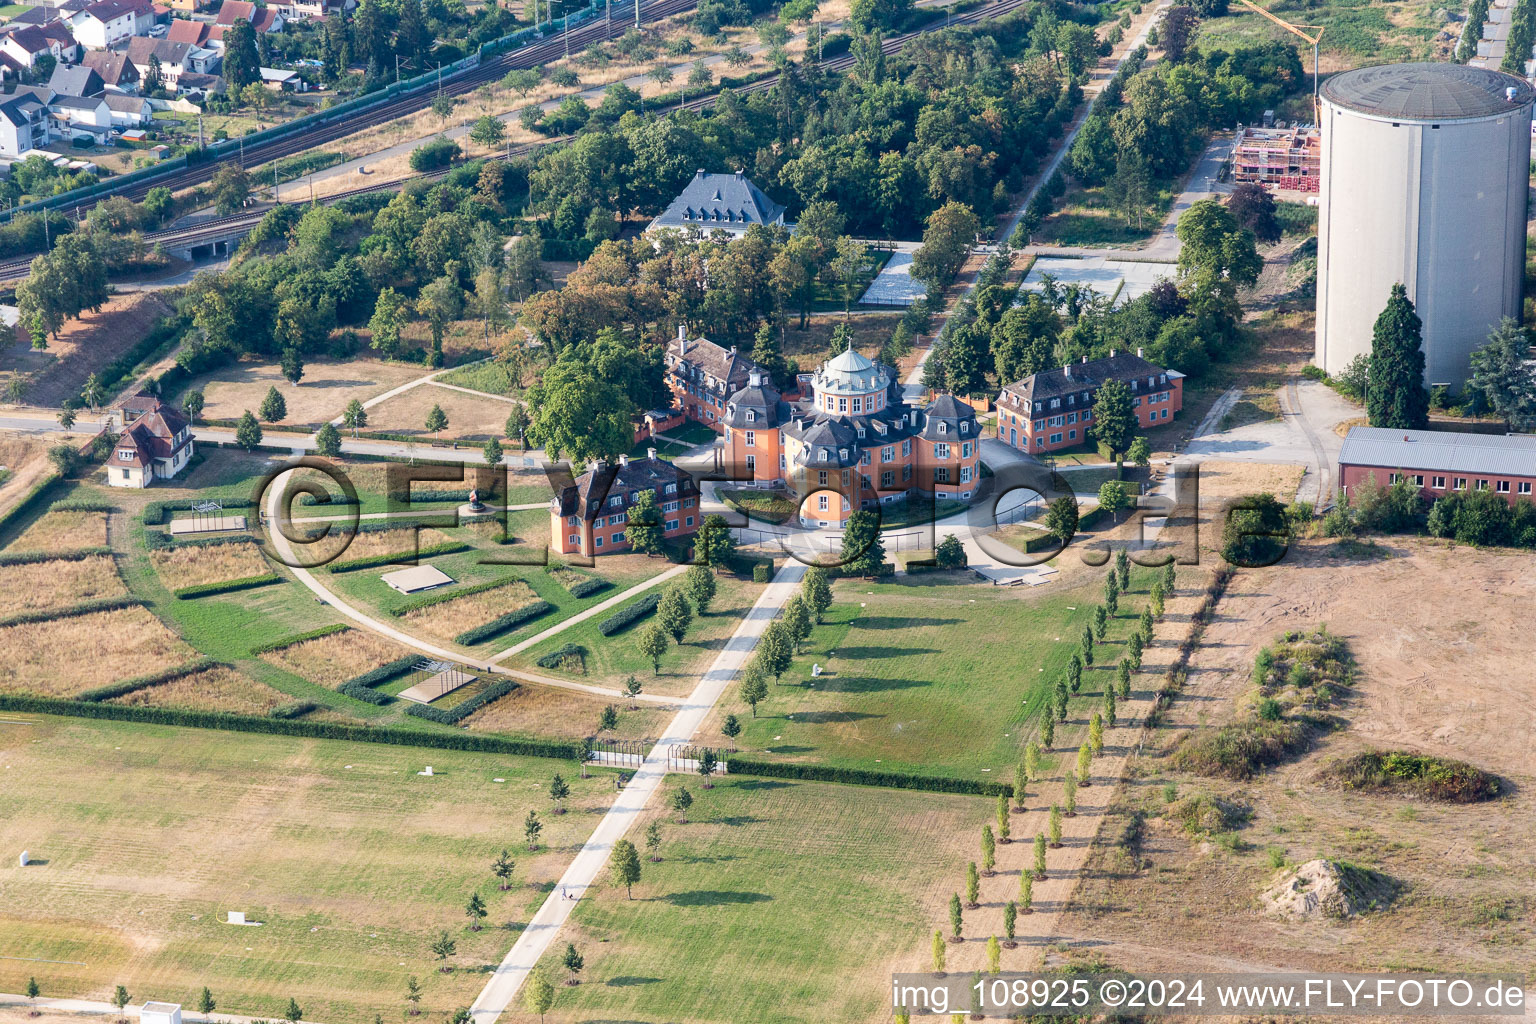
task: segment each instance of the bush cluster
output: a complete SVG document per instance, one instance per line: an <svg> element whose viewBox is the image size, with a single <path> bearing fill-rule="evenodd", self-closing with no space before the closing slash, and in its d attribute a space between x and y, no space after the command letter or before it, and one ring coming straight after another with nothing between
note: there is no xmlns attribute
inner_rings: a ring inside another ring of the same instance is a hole
<svg viewBox="0 0 1536 1024"><path fill-rule="evenodd" d="M212 595L236 592L279 582L284 578L274 572L269 572L259 575L224 581L217 581L175 589L172 593L177 599L189 599Z"/></svg>
<svg viewBox="0 0 1536 1024"><path fill-rule="evenodd" d="M559 648L543 655L536 659L536 665L545 668L555 668L567 659L572 657L585 658L586 650L582 645L571 643L566 643Z"/></svg>
<svg viewBox="0 0 1536 1024"><path fill-rule="evenodd" d="M259 645L251 648L250 652L253 656L344 631L352 627L340 622L322 627L265 644Z"/></svg>
<svg viewBox="0 0 1536 1024"><path fill-rule="evenodd" d="M333 573L341 573L399 563L404 559L413 560L457 553L469 550L470 545L460 542L448 541L416 549L415 553L407 552L386 553L333 562L326 567Z"/></svg>
<svg viewBox="0 0 1536 1024"><path fill-rule="evenodd" d="M107 547L91 547L60 552L42 551L30 551L15 553L0 553L0 566L13 566L55 561L81 561L91 557L113 555L112 549Z"/></svg>
<svg viewBox="0 0 1536 1024"><path fill-rule="evenodd" d="M66 609L43 610L23 613L0 619L0 627L46 622L77 617L97 612L117 610L123 608L143 606L146 602L141 598L132 595L90 600Z"/></svg>
<svg viewBox="0 0 1536 1024"><path fill-rule="evenodd" d="M554 610L554 606L547 601L540 600L500 616L484 624L458 634L454 639L457 644L469 646L484 642L525 622Z"/></svg>
<svg viewBox="0 0 1536 1024"><path fill-rule="evenodd" d="M219 665L214 659L205 658L159 672L85 690L76 696L76 700L87 702L102 702L150 687L163 684Z"/></svg>
<svg viewBox="0 0 1536 1024"><path fill-rule="evenodd" d="M489 685L483 690L452 708L435 708L428 705L413 705L407 708L407 714L446 725L455 725L481 708L513 692L518 684L510 680L503 679Z"/></svg>
<svg viewBox="0 0 1536 1024"><path fill-rule="evenodd" d="M1370 751L1354 755L1330 767L1328 774L1339 781L1345 788L1363 790L1405 791L1427 799L1456 803L1469 803L1495 799L1502 793L1502 785L1499 777L1462 761L1400 751Z"/></svg>

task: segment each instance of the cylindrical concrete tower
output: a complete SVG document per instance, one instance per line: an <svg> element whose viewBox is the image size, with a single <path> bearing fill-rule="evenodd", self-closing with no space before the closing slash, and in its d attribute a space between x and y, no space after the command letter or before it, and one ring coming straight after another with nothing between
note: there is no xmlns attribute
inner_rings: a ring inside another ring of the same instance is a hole
<svg viewBox="0 0 1536 1024"><path fill-rule="evenodd" d="M1413 63L1362 68L1333 76L1321 86L1322 150L1315 363L1332 374L1343 370L1355 356L1370 353L1373 326L1395 283L1403 283L1422 321L1427 383L1461 388L1469 374L1469 357L1502 316L1520 317L1533 106L1536 92L1524 78L1457 64Z"/></svg>

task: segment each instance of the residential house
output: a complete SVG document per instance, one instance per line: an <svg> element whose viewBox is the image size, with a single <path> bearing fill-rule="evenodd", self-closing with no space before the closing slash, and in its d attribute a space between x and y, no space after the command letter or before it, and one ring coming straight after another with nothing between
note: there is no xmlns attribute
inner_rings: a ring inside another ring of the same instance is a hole
<svg viewBox="0 0 1536 1024"><path fill-rule="evenodd" d="M812 373L810 395L794 404L785 401L766 374L753 368L747 386L731 394L726 410L724 446L729 475L747 486L786 488L800 499L800 522L809 527L843 527L852 511L898 501L916 494L948 500L969 500L980 486L980 442L983 434L972 407L945 393L921 408L907 403L896 369L863 356L850 346Z"/></svg>
<svg viewBox="0 0 1536 1024"><path fill-rule="evenodd" d="M49 113L46 95L40 97L31 90L19 90L8 99L0 97L0 145L0 157L14 160L29 151L48 144L52 139Z"/></svg>
<svg viewBox="0 0 1536 1024"><path fill-rule="evenodd" d="M271 90L281 92L306 92L309 86L305 79L296 71L289 69L278 69L262 67L259 70L263 86Z"/></svg>
<svg viewBox="0 0 1536 1024"><path fill-rule="evenodd" d="M153 408L141 414L125 428L106 463L107 481L110 486L145 488L157 478L166 479L174 477L185 467L194 453L192 434L187 420L170 406L157 402Z"/></svg>
<svg viewBox="0 0 1536 1024"><path fill-rule="evenodd" d="M127 54L120 51L98 50L88 50L82 57L81 66L89 68L99 76L108 92L131 94L137 93L140 89L141 79L138 70L128 58Z"/></svg>
<svg viewBox="0 0 1536 1024"><path fill-rule="evenodd" d="M225 92L225 81L221 75L199 73L188 71L181 75L178 84L181 97L196 99L215 93L221 94Z"/></svg>
<svg viewBox="0 0 1536 1024"><path fill-rule="evenodd" d="M281 31L284 24L283 16L277 8L258 5L247 0L225 0L215 20L215 25L228 28L241 20L251 24L256 34Z"/></svg>
<svg viewBox="0 0 1536 1024"><path fill-rule="evenodd" d="M294 21L309 18L323 18L329 16L339 15L356 7L356 0L288 0L270 5L282 11L287 21Z"/></svg>
<svg viewBox="0 0 1536 1024"><path fill-rule="evenodd" d="M82 97L97 96L104 92L105 84L98 73L88 65L60 65L55 68L47 86L55 95Z"/></svg>
<svg viewBox="0 0 1536 1024"><path fill-rule="evenodd" d="M747 384L750 373L758 368L755 363L738 353L734 345L728 349L705 338L689 339L685 327L679 326L677 336L668 346L665 356L666 381L684 415L717 431L721 430L729 397Z"/></svg>
<svg viewBox="0 0 1536 1024"><path fill-rule="evenodd" d="M0 52L22 67L29 70L36 66L38 60L45 56L51 57L56 64L72 62L77 58L79 51L75 38L62 22L55 21L39 25L26 25L4 33L0 38Z"/></svg>
<svg viewBox="0 0 1536 1024"><path fill-rule="evenodd" d="M221 57L217 51L181 42L138 36L128 40L126 55L138 71L141 81L147 79L152 57L158 61L160 74L165 88L181 92L190 87L181 82L184 74L214 75L221 65Z"/></svg>
<svg viewBox="0 0 1536 1024"><path fill-rule="evenodd" d="M1138 425L1144 429L1168 423L1182 408L1182 373L1157 366L1143 358L1140 348L1135 354L1111 351L1109 356L1039 372L1002 388L997 400L999 440L1030 454L1054 451L1089 442L1093 408L1098 389L1111 379L1125 384L1131 392L1133 409Z"/></svg>
<svg viewBox="0 0 1536 1024"><path fill-rule="evenodd" d="M78 138L89 138L98 143L104 142L113 125L110 107L103 96L81 97L58 95L47 105L53 122L53 132L56 137L71 139Z"/></svg>
<svg viewBox="0 0 1536 1024"><path fill-rule="evenodd" d="M647 230L676 229L691 237L706 237L716 231L722 231L734 237L740 237L753 225L784 225L785 208L770 199L740 171L733 173L711 173L700 169L668 207L650 223Z"/></svg>
<svg viewBox="0 0 1536 1024"><path fill-rule="evenodd" d="M168 0L167 6L172 10L188 14L195 14L206 10L213 5L211 0Z"/></svg>
<svg viewBox="0 0 1536 1024"><path fill-rule="evenodd" d="M661 516L662 535L668 539L696 532L701 520L698 488L689 473L656 456L656 449L650 448L644 460L621 457L617 465L590 463L588 471L560 490L551 501L551 546L561 554L603 555L630 550L625 535L629 514L642 492L651 491Z"/></svg>
<svg viewBox="0 0 1536 1024"><path fill-rule="evenodd" d="M96 0L71 17L71 26L79 43L90 49L105 49L113 47L134 36L146 34L155 23L155 14L150 0Z"/></svg>
<svg viewBox="0 0 1536 1024"><path fill-rule="evenodd" d="M1351 427L1339 453L1339 485L1348 496L1372 477L1383 488L1406 478L1428 502L1445 495L1491 490L1512 504L1521 499L1531 500L1536 486L1536 435L1495 435L1458 433L1446 431Z"/></svg>
<svg viewBox="0 0 1536 1024"><path fill-rule="evenodd" d="M207 22L182 19L172 19L165 40L173 42L185 43L199 47L210 47L212 25Z"/></svg>
<svg viewBox="0 0 1536 1024"><path fill-rule="evenodd" d="M109 109L113 127L130 129L145 126L152 122L153 108L145 97L108 92L103 97Z"/></svg>

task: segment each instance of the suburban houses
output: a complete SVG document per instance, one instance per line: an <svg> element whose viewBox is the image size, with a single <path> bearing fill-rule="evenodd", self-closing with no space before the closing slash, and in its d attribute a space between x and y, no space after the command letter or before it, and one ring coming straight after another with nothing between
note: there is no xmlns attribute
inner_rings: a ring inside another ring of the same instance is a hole
<svg viewBox="0 0 1536 1024"><path fill-rule="evenodd" d="M148 33L155 23L156 17L150 0L98 0L71 16L70 21L75 37L81 45L94 49L110 48L132 37Z"/></svg>
<svg viewBox="0 0 1536 1024"><path fill-rule="evenodd" d="M662 519L663 535L668 539L695 532L700 521L698 489L690 473L656 456L656 449L650 448L645 459L620 458L616 464L599 463L589 466L586 472L559 490L550 503L550 526L551 548L562 554L598 555L619 553L630 549L624 534L629 514L642 491L652 491Z"/></svg>
<svg viewBox="0 0 1536 1024"><path fill-rule="evenodd" d="M1075 446L1088 440L1095 394L1102 385L1112 380L1126 384L1132 394L1132 403L1138 424L1144 429L1170 421L1182 408L1184 375L1176 370L1161 368L1145 360L1140 349L1135 354L1112 351L1108 357L1071 363L1032 375L1003 388L998 397L998 439L1027 453L1050 452Z"/></svg>

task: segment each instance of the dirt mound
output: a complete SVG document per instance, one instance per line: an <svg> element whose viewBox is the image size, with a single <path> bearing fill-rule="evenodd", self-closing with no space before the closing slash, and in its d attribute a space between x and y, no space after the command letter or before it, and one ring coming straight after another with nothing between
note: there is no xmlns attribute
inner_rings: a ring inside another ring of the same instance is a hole
<svg viewBox="0 0 1536 1024"><path fill-rule="evenodd" d="M1350 864L1317 858L1288 871L1260 895L1266 909L1272 915L1300 920L1315 920L1321 918L1346 919L1386 907L1396 894L1397 885L1386 875Z"/></svg>

